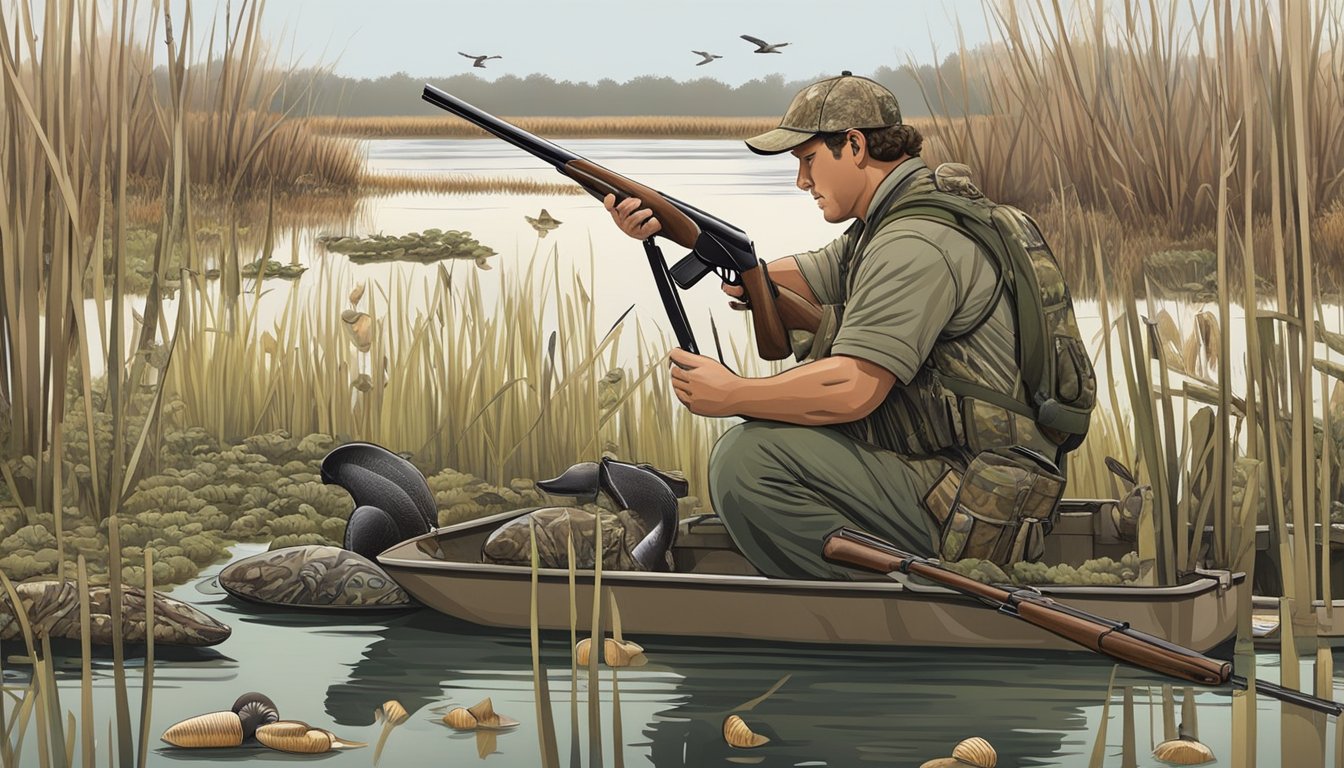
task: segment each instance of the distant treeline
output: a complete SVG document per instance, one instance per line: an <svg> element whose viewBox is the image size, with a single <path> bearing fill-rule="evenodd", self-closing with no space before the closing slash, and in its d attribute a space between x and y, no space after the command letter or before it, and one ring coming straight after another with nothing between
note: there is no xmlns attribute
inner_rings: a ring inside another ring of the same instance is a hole
<svg viewBox="0 0 1344 768"><path fill-rule="evenodd" d="M294 105L296 114L362 116L391 115L438 115L442 111L420 100L424 83L431 83L483 108L498 114L548 116L644 115L758 116L780 114L797 90L816 79L787 81L778 73L734 87L709 77L684 82L668 77L640 76L624 82L604 78L596 83L560 81L539 73L521 77L506 75L490 82L470 73L436 77L414 77L403 72L374 79L355 79L317 71L300 71L291 75L276 105L280 110ZM971 113L986 112L986 100L973 85L969 94L962 93L959 61L953 54L937 68L926 65L915 69L883 67L872 73L861 73L887 86L898 98L905 116L929 116L924 94L928 94L936 111L962 114L968 103ZM946 111L939 103L939 69L942 75Z"/></svg>

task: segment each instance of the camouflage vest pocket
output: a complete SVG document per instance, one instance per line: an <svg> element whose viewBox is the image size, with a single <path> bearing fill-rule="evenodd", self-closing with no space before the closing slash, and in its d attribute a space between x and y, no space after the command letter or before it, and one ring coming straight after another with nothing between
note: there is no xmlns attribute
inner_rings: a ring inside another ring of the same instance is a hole
<svg viewBox="0 0 1344 768"><path fill-rule="evenodd" d="M1044 552L1044 537L1053 525L1064 488L1064 479L1051 461L1036 451L1015 447L982 451L972 460L960 482L949 513L941 529L940 554L946 561L972 558L988 560L1002 567L1021 561L1037 560Z"/></svg>

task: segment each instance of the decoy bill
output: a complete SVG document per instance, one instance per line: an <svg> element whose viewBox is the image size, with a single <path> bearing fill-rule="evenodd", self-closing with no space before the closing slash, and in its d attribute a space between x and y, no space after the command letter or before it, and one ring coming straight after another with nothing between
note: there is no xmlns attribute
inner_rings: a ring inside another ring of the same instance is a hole
<svg viewBox="0 0 1344 768"><path fill-rule="evenodd" d="M783 53L777 49L789 45L789 43L784 43L770 44L759 38L744 34L739 37L758 46L754 53Z"/></svg>

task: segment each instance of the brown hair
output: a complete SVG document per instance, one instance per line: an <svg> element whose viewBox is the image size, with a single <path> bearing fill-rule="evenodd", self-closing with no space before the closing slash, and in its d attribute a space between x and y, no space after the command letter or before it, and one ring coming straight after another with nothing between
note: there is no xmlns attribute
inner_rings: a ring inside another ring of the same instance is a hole
<svg viewBox="0 0 1344 768"><path fill-rule="evenodd" d="M859 129L867 141L869 155L879 161L893 161L903 156L918 157L922 149L923 137L917 129L910 125L900 124L887 127ZM821 134L824 142L831 151L834 157L839 158L846 143L846 132Z"/></svg>

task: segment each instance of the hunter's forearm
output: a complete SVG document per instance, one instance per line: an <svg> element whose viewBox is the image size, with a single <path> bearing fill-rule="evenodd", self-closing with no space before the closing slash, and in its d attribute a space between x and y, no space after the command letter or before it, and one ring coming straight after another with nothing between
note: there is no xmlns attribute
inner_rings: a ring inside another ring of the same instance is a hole
<svg viewBox="0 0 1344 768"><path fill-rule="evenodd" d="M794 257L790 256L767 262L768 274L772 282L781 287L790 289L813 304L820 304L798 267L797 261Z"/></svg>
<svg viewBox="0 0 1344 768"><path fill-rule="evenodd" d="M880 403L890 388L890 378L885 383L881 378L892 376L870 363L842 356L821 359L767 378L743 378L733 390L734 410L740 416L812 426L849 422L866 416ZM866 373L861 367L874 369Z"/></svg>

